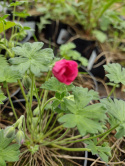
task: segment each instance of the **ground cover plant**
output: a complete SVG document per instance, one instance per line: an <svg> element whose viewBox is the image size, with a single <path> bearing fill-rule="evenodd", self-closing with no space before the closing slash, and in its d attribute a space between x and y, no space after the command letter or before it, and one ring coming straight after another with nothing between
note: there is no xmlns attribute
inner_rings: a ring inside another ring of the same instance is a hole
<svg viewBox="0 0 125 166"><path fill-rule="evenodd" d="M125 134L125 113L124 115L125 102L117 99L112 100L110 97L118 83L124 84L124 71L119 64L111 64L103 66L108 73L107 76L115 84L113 89L108 97L104 99L100 99L98 92L81 87L74 86L73 82L78 73L78 65L75 61L62 59L55 57L51 48L42 49L44 43L40 42L36 42L32 43L26 43L21 46L12 47L15 57L11 58L7 61L3 56L0 57L3 62L1 65L0 76L0 81L7 90L8 97L14 114L15 119L13 124L5 128L0 130L0 148L3 153L0 153L0 165L5 166L7 162L15 162L14 165L31 165L54 166L65 165L60 158L63 155L67 152L81 152L85 151L92 152L92 154L98 154L107 164L110 156L111 158L111 148L107 136L113 131L115 131L115 137L118 139L122 138ZM16 111L10 96L8 88L8 83L18 82L25 100L25 105L26 111L24 115L19 116ZM40 87L36 86L36 79L40 79L43 75L47 75ZM1 90L0 95L0 100L1 104L5 104L2 101L6 98ZM34 96L37 101L37 105L34 109L32 106ZM73 147L73 145L80 142L87 146ZM48 95L51 90L53 96ZM15 157L12 158L12 153ZM75 164L79 165L76 161Z"/></svg>

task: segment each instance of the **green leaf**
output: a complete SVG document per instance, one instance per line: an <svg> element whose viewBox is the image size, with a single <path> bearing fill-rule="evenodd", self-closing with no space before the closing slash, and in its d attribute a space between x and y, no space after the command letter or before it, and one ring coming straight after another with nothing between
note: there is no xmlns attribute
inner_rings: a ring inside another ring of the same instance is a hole
<svg viewBox="0 0 125 166"><path fill-rule="evenodd" d="M0 70L3 70L6 66L7 68L8 64L6 58L2 55L0 55L0 64L1 62L0 66Z"/></svg>
<svg viewBox="0 0 125 166"><path fill-rule="evenodd" d="M99 23L100 23L100 26L102 31L106 31L108 28L111 22L109 18L107 16L103 15Z"/></svg>
<svg viewBox="0 0 125 166"><path fill-rule="evenodd" d="M94 30L93 33L93 34L97 39L98 40L102 43L104 43L107 39L107 35L104 33L98 30Z"/></svg>
<svg viewBox="0 0 125 166"><path fill-rule="evenodd" d="M0 130L0 165L2 166L6 166L5 162L14 162L19 160L20 151L19 150L19 145L17 144L11 144L14 138L15 137L8 138L4 137L4 130Z"/></svg>
<svg viewBox="0 0 125 166"><path fill-rule="evenodd" d="M121 83L125 85L125 68L122 68L120 64L116 63L111 63L113 64L108 63L110 64L104 65L104 69L110 74L106 74L106 75L109 79L110 81L115 83L118 84L116 83Z"/></svg>
<svg viewBox="0 0 125 166"><path fill-rule="evenodd" d="M116 128L117 131L116 136L117 138L121 138L121 137L125 136L125 101L121 100L117 100L117 99L112 100L111 98L107 99L104 99L100 100L104 105L105 106L110 117L110 121L109 121L112 127L113 127L118 124L119 124L119 127Z"/></svg>
<svg viewBox="0 0 125 166"><path fill-rule="evenodd" d="M68 52L68 51L73 49L77 47L76 46L74 43L70 42L69 43L61 45L60 48L60 53L62 56Z"/></svg>
<svg viewBox="0 0 125 166"><path fill-rule="evenodd" d="M45 27L47 24L51 24L50 17L51 19L51 15L48 13L47 12L44 16L40 17L40 22L38 23L37 24L39 32L40 34L41 32Z"/></svg>
<svg viewBox="0 0 125 166"><path fill-rule="evenodd" d="M59 106L60 102L59 100L55 100L55 102L54 100L51 106L54 108L52 109L55 109Z"/></svg>
<svg viewBox="0 0 125 166"><path fill-rule="evenodd" d="M60 55L66 59L67 59L71 60L69 59L78 60L80 62L81 62L82 65L87 66L88 64L88 60L86 58L82 57L80 53L77 51L72 49L76 48L76 45L74 43L70 42L71 43L64 44L60 46Z"/></svg>
<svg viewBox="0 0 125 166"><path fill-rule="evenodd" d="M58 81L55 77L51 77L50 79L43 84L42 84L41 88L52 91L57 91L61 93L65 91L71 91L74 86L72 85L74 84L67 85Z"/></svg>
<svg viewBox="0 0 125 166"><path fill-rule="evenodd" d="M101 145L103 146L96 146L96 144L93 144L95 143L91 140L89 141L85 141L86 144L88 144L87 147L89 150L90 148L93 155L97 155L98 154L101 158L101 159L107 163L108 163L108 159L110 155L111 157L111 149L107 143L105 142Z"/></svg>
<svg viewBox="0 0 125 166"><path fill-rule="evenodd" d="M13 71L11 67L10 66L6 66L3 70L0 70L0 82L5 82L10 83L17 82L17 79L20 79L21 77L20 73L17 71Z"/></svg>
<svg viewBox="0 0 125 166"><path fill-rule="evenodd" d="M10 3L9 7L10 5L10 7L14 6L18 6L24 3L26 1L22 1L20 2L17 1L13 3Z"/></svg>
<svg viewBox="0 0 125 166"><path fill-rule="evenodd" d="M9 15L10 14L6 14L2 17L1 21L2 20L6 19Z"/></svg>
<svg viewBox="0 0 125 166"><path fill-rule="evenodd" d="M43 49L41 50L43 43L42 42L38 42L30 43L27 42L21 47L18 46L13 48L13 52L14 51L16 55L19 55L19 57L15 57L10 59L9 62L12 64L13 70L17 70L18 71L22 74L24 74L26 72L31 72L35 75L38 76L42 73L40 72L44 72L48 71L51 65L52 61L54 57L53 50L49 48Z"/></svg>
<svg viewBox="0 0 125 166"><path fill-rule="evenodd" d="M22 18L26 18L27 16L31 16L25 11L21 11L23 12L14 12L16 13L13 12L14 15L19 17Z"/></svg>
<svg viewBox="0 0 125 166"><path fill-rule="evenodd" d="M63 126L67 128L74 128L76 125L81 135L83 135L83 136L89 133L93 134L104 131L103 130L103 124L107 118L105 114L106 110L101 103L94 104L92 105L88 105L88 103L92 100L98 99L98 97L97 93L93 91L89 91L85 88L77 87L78 88L74 88L73 92L74 96L74 101L72 100L66 99L64 98L65 107L69 110L70 113L63 115L60 119L59 117L59 122L63 123Z"/></svg>
<svg viewBox="0 0 125 166"><path fill-rule="evenodd" d="M0 104L4 104L3 103L2 101L6 99L6 95L5 97L4 95L0 90Z"/></svg>
<svg viewBox="0 0 125 166"><path fill-rule="evenodd" d="M116 86L118 88L121 86L118 84L113 83L109 82L105 84L111 86Z"/></svg>
<svg viewBox="0 0 125 166"><path fill-rule="evenodd" d="M5 30L6 30L16 25L16 23L15 22L7 21L6 20L6 25L5 23L3 28L3 24L4 23L0 22L0 33L4 31Z"/></svg>
<svg viewBox="0 0 125 166"><path fill-rule="evenodd" d="M77 105L79 105L79 107L83 108L84 107L88 104L90 104L88 103L92 100L98 100L99 98L98 92L97 92L93 90L89 90L88 92L88 88L76 87L73 89L74 98Z"/></svg>
<svg viewBox="0 0 125 166"><path fill-rule="evenodd" d="M0 155L0 165L2 166L6 166L6 163Z"/></svg>

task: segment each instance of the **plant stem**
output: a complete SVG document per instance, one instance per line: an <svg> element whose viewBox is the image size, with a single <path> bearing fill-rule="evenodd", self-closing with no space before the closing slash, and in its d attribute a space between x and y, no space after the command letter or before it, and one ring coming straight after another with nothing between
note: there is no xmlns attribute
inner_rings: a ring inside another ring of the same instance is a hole
<svg viewBox="0 0 125 166"><path fill-rule="evenodd" d="M57 121L58 118L57 115L52 125L48 131L48 132L52 130L55 125Z"/></svg>
<svg viewBox="0 0 125 166"><path fill-rule="evenodd" d="M14 6L13 13L13 23L15 20L15 16L16 6ZM11 36L13 36L14 32L14 27L13 25L12 32Z"/></svg>
<svg viewBox="0 0 125 166"><path fill-rule="evenodd" d="M4 40L6 40L6 39L5 26L3 21L2 20L3 28L4 36Z"/></svg>
<svg viewBox="0 0 125 166"><path fill-rule="evenodd" d="M0 46L6 50L9 54L11 58L14 57L14 56L8 48L2 44L0 44Z"/></svg>
<svg viewBox="0 0 125 166"><path fill-rule="evenodd" d="M18 80L18 83L20 87L21 91L26 102L25 106L26 104L26 110L29 110L30 107L29 104L27 97L25 93L24 89L20 80ZM29 117L29 111L27 111L27 118L26 122L28 130L31 132L30 122Z"/></svg>
<svg viewBox="0 0 125 166"><path fill-rule="evenodd" d="M65 138L65 136L69 131L71 129L67 129L62 135L55 140L54 141L54 142L59 140L63 138L64 136Z"/></svg>
<svg viewBox="0 0 125 166"><path fill-rule="evenodd" d="M116 3L114 2L118 0L111 0L109 1L108 1L106 5L102 6L102 10L98 13L97 17L96 21L97 20L101 17L102 17L102 16L107 9L114 3Z"/></svg>
<svg viewBox="0 0 125 166"><path fill-rule="evenodd" d="M106 134L98 141L96 145L97 145L101 142L108 136L110 132L119 126L119 124L116 125L112 128L108 130Z"/></svg>
<svg viewBox="0 0 125 166"><path fill-rule="evenodd" d="M107 98L108 99L112 94L114 92L117 85L117 84L114 86L113 87Z"/></svg>
<svg viewBox="0 0 125 166"><path fill-rule="evenodd" d="M53 97L48 100L47 101L43 106L41 111L43 114L44 108L45 108L47 104L56 99L56 97Z"/></svg>
<svg viewBox="0 0 125 166"><path fill-rule="evenodd" d="M45 133L52 119L54 115L54 111L53 113L52 111L49 119L43 131L43 133Z"/></svg>
<svg viewBox="0 0 125 166"><path fill-rule="evenodd" d="M47 81L48 80L51 73L51 71L49 71L46 77L45 81ZM43 96L44 89L43 89L40 95L40 101L42 98L42 94Z"/></svg>
<svg viewBox="0 0 125 166"><path fill-rule="evenodd" d="M35 78L34 81L34 87L37 100L38 101L39 111L41 111L41 109L40 104L41 104L40 100L37 89L35 82Z"/></svg>
<svg viewBox="0 0 125 166"><path fill-rule="evenodd" d="M20 87L21 91L26 102L27 104L28 102L24 89L20 80L18 80L18 83Z"/></svg>
<svg viewBox="0 0 125 166"><path fill-rule="evenodd" d="M87 148L69 148L60 146L55 144L50 144L53 146L60 149L68 151L86 151L90 152L91 150Z"/></svg>
<svg viewBox="0 0 125 166"><path fill-rule="evenodd" d="M18 120L18 118L14 107L10 96L8 86L6 82L6 84L7 94L12 108L14 115L16 120Z"/></svg>
<svg viewBox="0 0 125 166"><path fill-rule="evenodd" d="M28 140L31 140L28 136L26 132L26 127L25 118L24 116L23 125L23 130L25 135Z"/></svg>
<svg viewBox="0 0 125 166"><path fill-rule="evenodd" d="M90 24L91 13L92 9L93 0L89 0L88 15L88 20Z"/></svg>
<svg viewBox="0 0 125 166"><path fill-rule="evenodd" d="M48 138L53 139L55 139L56 136L58 136L58 134L62 132L64 129L63 128L61 129L51 136ZM53 142L54 142L54 141L53 140Z"/></svg>
<svg viewBox="0 0 125 166"><path fill-rule="evenodd" d="M67 138L63 140L64 142L70 140L77 139L81 137L83 136L80 135L78 135L73 137ZM61 140L60 142L62 142ZM78 141L79 140L77 140L77 141Z"/></svg>
<svg viewBox="0 0 125 166"><path fill-rule="evenodd" d="M104 139L102 136L106 137L104 136L106 135L107 137L107 133L108 134L113 130L119 126L119 124L116 125L110 129L103 133L98 135L87 138L85 138L77 140L72 141L68 141L67 144L71 143L82 142L87 140L91 140L92 139L102 137L102 139L102 140L100 139L102 141ZM66 143L67 140L72 139L73 139L73 137L71 138L65 139L61 141L56 142L59 144ZM80 137L80 135L77 136ZM74 138L77 139L77 137Z"/></svg>
<svg viewBox="0 0 125 166"><path fill-rule="evenodd" d="M44 110L47 104L51 101L55 100L56 98L55 97L51 98L43 105L44 101L45 103L46 97L46 90L42 101L42 105L41 108L42 106L40 113L38 121L38 123L40 119L40 131L41 129L41 120L43 116ZM47 93L48 95L48 90Z"/></svg>
<svg viewBox="0 0 125 166"><path fill-rule="evenodd" d="M31 83L30 96L30 102L29 104L30 116L32 122L33 113L32 112L32 104L33 94L34 80L34 76L35 75L31 74L32 83Z"/></svg>
<svg viewBox="0 0 125 166"><path fill-rule="evenodd" d="M63 125L61 125L57 127L52 130L51 131L46 133L42 138L43 139L44 139L56 131L63 127Z"/></svg>

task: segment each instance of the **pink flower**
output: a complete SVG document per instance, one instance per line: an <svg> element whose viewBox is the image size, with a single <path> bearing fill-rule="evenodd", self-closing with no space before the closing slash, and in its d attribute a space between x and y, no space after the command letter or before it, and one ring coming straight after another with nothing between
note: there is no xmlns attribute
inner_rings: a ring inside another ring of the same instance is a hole
<svg viewBox="0 0 125 166"><path fill-rule="evenodd" d="M73 80L77 77L78 73L78 65L75 61L69 60L68 60L62 59L64 60L57 61L54 66L52 70L53 73L56 78L61 82L68 85L72 83Z"/></svg>

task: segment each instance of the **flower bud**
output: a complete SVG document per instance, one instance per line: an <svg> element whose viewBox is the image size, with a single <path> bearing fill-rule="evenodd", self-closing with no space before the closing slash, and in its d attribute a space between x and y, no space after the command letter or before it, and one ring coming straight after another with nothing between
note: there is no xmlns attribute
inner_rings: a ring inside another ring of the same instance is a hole
<svg viewBox="0 0 125 166"><path fill-rule="evenodd" d="M22 83L25 89L26 87L27 91L30 87L32 82L29 76L28 77L27 75L23 77Z"/></svg>
<svg viewBox="0 0 125 166"><path fill-rule="evenodd" d="M24 142L25 140L25 136L23 131L19 130L16 135L16 139L17 143L21 146Z"/></svg>
<svg viewBox="0 0 125 166"><path fill-rule="evenodd" d="M4 131L4 136L8 138L10 138L15 135L15 128L12 126L7 127Z"/></svg>

